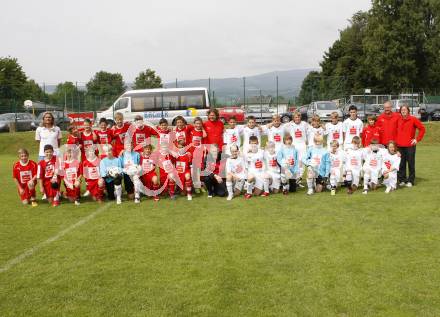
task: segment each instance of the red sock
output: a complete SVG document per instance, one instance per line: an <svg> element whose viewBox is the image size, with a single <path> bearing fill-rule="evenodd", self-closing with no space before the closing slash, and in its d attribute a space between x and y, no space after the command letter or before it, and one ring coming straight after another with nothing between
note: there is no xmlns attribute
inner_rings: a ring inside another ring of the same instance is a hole
<svg viewBox="0 0 440 317"><path fill-rule="evenodd" d="M174 196L175 190L175 182L173 181L169 181L168 186L168 188L170 196Z"/></svg>

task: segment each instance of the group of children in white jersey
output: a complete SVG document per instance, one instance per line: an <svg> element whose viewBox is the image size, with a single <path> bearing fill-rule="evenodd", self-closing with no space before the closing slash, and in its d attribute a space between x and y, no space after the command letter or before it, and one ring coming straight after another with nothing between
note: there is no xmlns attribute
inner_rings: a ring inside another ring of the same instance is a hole
<svg viewBox="0 0 440 317"><path fill-rule="evenodd" d="M361 135L364 128L362 121L357 118L357 109L353 106L350 110L350 117L340 123L337 112L331 113L331 121L322 126L319 117L313 116L310 124L301 120L301 113L295 113L291 122L282 124L279 116L274 116L270 125L258 126L254 117L248 117L247 126L237 126L234 119L229 120L229 125L224 134L224 152L229 155L226 161L226 183L229 201L245 190L244 198L248 199L255 195L268 196L281 190L285 194L296 191L297 186L304 187L301 180L305 177L308 189L308 196L328 188L333 196L340 185L344 184L349 195L355 192L359 186L363 185L363 194L367 194L369 190L375 190L382 182L386 188L384 192L388 193L397 188L397 172L399 168L400 160L396 144L391 142L385 147L381 146L378 139L372 139L366 147L361 146ZM263 135L267 135L267 142L265 148L261 148L261 140ZM323 146L325 138L328 146Z"/></svg>

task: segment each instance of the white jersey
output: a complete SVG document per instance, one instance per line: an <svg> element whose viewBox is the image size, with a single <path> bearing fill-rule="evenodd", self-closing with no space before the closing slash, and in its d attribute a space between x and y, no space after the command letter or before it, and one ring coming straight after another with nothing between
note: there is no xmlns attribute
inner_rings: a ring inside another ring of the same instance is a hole
<svg viewBox="0 0 440 317"><path fill-rule="evenodd" d="M343 126L342 122L338 122L336 125L332 123L326 123L325 128L325 132L324 132L327 137L327 145L330 149L330 143L334 140L338 141L339 145L343 145Z"/></svg>
<svg viewBox="0 0 440 317"><path fill-rule="evenodd" d="M250 128L247 126L242 129L243 137L243 153L246 155L249 149L249 138L252 136L256 136L258 139L258 147L262 146L261 145L261 134L262 134L259 127Z"/></svg>
<svg viewBox="0 0 440 317"><path fill-rule="evenodd" d="M280 168L277 162L277 152L271 154L267 151L264 152L264 157L268 173L269 172L279 174L280 172Z"/></svg>
<svg viewBox="0 0 440 317"><path fill-rule="evenodd" d="M367 169L376 171L380 171L382 168L383 157L382 156L382 151L373 152L369 147L366 148L364 148L364 159L365 161L363 166L365 171L365 169Z"/></svg>
<svg viewBox="0 0 440 317"><path fill-rule="evenodd" d="M390 154L387 150L386 153L383 154L382 171L390 171L391 169L395 169L393 170L397 171L399 170L400 162L401 158L397 155L399 154Z"/></svg>
<svg viewBox="0 0 440 317"><path fill-rule="evenodd" d="M343 131L345 134L344 144L351 144L352 142L353 137L358 136L359 138L361 134L363 129L363 123L358 117L355 121L349 118L347 118L343 123Z"/></svg>
<svg viewBox="0 0 440 317"><path fill-rule="evenodd" d="M364 151L361 149L356 149L358 150L353 149L349 149L346 154L345 165L345 169L348 170L353 170L360 171L362 167L362 163L364 156Z"/></svg>
<svg viewBox="0 0 440 317"><path fill-rule="evenodd" d="M226 167L225 165L226 173L229 174L229 173L239 178L244 179L246 178L246 166L245 162L241 156L237 156L239 157L235 158L229 157L226 161Z"/></svg>
<svg viewBox="0 0 440 317"><path fill-rule="evenodd" d="M317 134L318 135L324 136L324 129L320 126L316 128L310 125L308 131L308 145L310 146L314 145L314 138Z"/></svg>
<svg viewBox="0 0 440 317"><path fill-rule="evenodd" d="M225 129L224 132L223 138L226 149L226 153L229 154L231 145L236 144L240 149L241 145L241 136L243 128L242 126L236 126L236 127L232 129L232 128Z"/></svg>
<svg viewBox="0 0 440 317"><path fill-rule="evenodd" d="M293 122L290 122L284 125L284 127L285 133L289 133L292 137L293 141L293 145L306 145L307 141L308 132L309 128L309 124L303 121L301 121L299 125Z"/></svg>
<svg viewBox="0 0 440 317"><path fill-rule="evenodd" d="M259 174L264 173L265 169L264 155L264 151L260 149L255 153L251 152L247 153L245 157L247 166L248 173L254 174Z"/></svg>
<svg viewBox="0 0 440 317"><path fill-rule="evenodd" d="M272 126L271 128L264 127L263 130L268 137L267 141L269 142L273 142L275 145L275 151L277 151L282 147L283 143L284 131L284 127L280 125L279 127Z"/></svg>

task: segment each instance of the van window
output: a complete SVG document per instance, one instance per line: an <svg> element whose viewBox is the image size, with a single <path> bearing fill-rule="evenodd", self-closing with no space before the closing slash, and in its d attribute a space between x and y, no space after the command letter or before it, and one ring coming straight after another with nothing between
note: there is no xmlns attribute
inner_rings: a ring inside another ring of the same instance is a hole
<svg viewBox="0 0 440 317"><path fill-rule="evenodd" d="M176 95L163 95L163 109L166 110L179 110L179 103L178 96ZM158 98L162 103L162 96L159 96Z"/></svg>
<svg viewBox="0 0 440 317"><path fill-rule="evenodd" d="M183 109L194 108L204 108L204 97L202 94L198 94L196 95L185 95L181 96L181 106Z"/></svg>
<svg viewBox="0 0 440 317"><path fill-rule="evenodd" d="M127 108L128 106L128 98L122 98L118 100L115 104L115 111Z"/></svg>
<svg viewBox="0 0 440 317"><path fill-rule="evenodd" d="M153 111L155 110L155 103L154 96L133 96L132 99L132 112L136 112Z"/></svg>

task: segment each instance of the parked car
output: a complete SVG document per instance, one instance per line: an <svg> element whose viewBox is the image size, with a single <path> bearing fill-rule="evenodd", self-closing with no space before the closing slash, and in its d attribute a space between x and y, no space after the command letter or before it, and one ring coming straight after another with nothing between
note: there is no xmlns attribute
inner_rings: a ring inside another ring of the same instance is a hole
<svg viewBox="0 0 440 317"><path fill-rule="evenodd" d="M425 105L420 105L420 117L422 121L439 121L440 119L440 104L423 104Z"/></svg>
<svg viewBox="0 0 440 317"><path fill-rule="evenodd" d="M220 119L224 124L228 122L230 118L235 118L236 122L239 123L243 123L245 120L245 112L239 107L229 107L225 108L219 108L219 113Z"/></svg>
<svg viewBox="0 0 440 317"><path fill-rule="evenodd" d="M344 112L343 118L345 119L349 117L349 109L352 105L356 106L358 115L358 118L363 121L367 119L368 116L372 115L379 116L381 112L381 109L379 105L375 104L351 103L353 104L348 104L344 106L343 114Z"/></svg>
<svg viewBox="0 0 440 317"><path fill-rule="evenodd" d="M15 124L16 122L16 131L30 131L31 129L31 125L35 118L31 113L8 113L4 114L0 114L0 131L3 132L8 132L10 129L10 124Z"/></svg>
<svg viewBox="0 0 440 317"><path fill-rule="evenodd" d="M59 127L60 127L61 130L66 130L68 126L69 126L71 121L70 119L65 112L61 111L49 111L54 115L55 121L55 125ZM46 112L44 112L39 114L37 118L32 122L31 127L32 130L36 130L40 125L43 117Z"/></svg>
<svg viewBox="0 0 440 317"><path fill-rule="evenodd" d="M269 122L272 120L273 114L270 109L269 106L265 105L259 106L261 105L253 105L251 106L246 106L245 110L246 114L245 114L247 119L249 116L253 116L256 118L256 122L260 123L264 123Z"/></svg>
<svg viewBox="0 0 440 317"><path fill-rule="evenodd" d="M307 112L307 117L310 118L314 115L320 116L319 117L321 121L330 121L331 119L331 113L336 112L337 112L340 117L344 116L343 115L342 111L340 110L335 102L331 101L315 101L317 102L312 102L309 106Z"/></svg>
<svg viewBox="0 0 440 317"><path fill-rule="evenodd" d="M291 121L293 118L293 113L297 111L298 112L301 114L301 120L303 121L307 121L307 114L308 106L306 105L307 106L302 106L295 109L295 111L291 112L291 111L284 113L283 113L280 115L282 123L286 123Z"/></svg>

